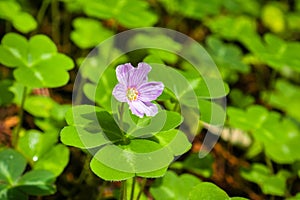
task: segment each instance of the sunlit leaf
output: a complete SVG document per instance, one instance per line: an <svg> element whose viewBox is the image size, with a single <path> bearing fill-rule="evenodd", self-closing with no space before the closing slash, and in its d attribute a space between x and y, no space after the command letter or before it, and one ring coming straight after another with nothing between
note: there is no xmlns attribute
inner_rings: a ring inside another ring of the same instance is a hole
<svg viewBox="0 0 300 200"><path fill-rule="evenodd" d="M20 152L26 157L28 161L34 169L41 169L51 171L57 177L63 170L67 164L69 160L69 152L68 148L60 144L56 144L57 142L57 133L53 131L51 132L42 133L36 130L29 130L20 136L17 147ZM54 163L53 160L58 160Z"/></svg>
<svg viewBox="0 0 300 200"><path fill-rule="evenodd" d="M89 0L83 4L83 8L85 13L90 16L97 17L101 19L108 19L112 18L117 20L120 24L128 28L144 27L152 25L156 23L157 19L157 15L150 11L148 3L146 1L136 0L125 0L121 1L117 0L107 0L101 1L93 0Z"/></svg>
<svg viewBox="0 0 300 200"><path fill-rule="evenodd" d="M202 182L194 187L191 191L189 197L190 200L208 199L212 199L235 200L247 200L246 198L238 197L234 197L230 198L226 193L226 192L214 184L209 182Z"/></svg>
<svg viewBox="0 0 300 200"><path fill-rule="evenodd" d="M299 122L300 120L300 113L298 112L300 108L299 100L300 98L300 87L292 84L291 83L287 81L282 79L278 79L275 84L275 90L273 91L267 92L263 95L267 101L268 99L270 104L276 108L280 109L285 112L289 115L296 118Z"/></svg>
<svg viewBox="0 0 300 200"><path fill-rule="evenodd" d="M265 166L261 164L256 164L256 163L252 165L250 169L242 169L241 173L242 177L249 181L256 183L260 186L264 194L268 194L282 196L285 194L286 186L286 181L290 174L286 171L279 171L276 175L272 175L270 169Z"/></svg>
<svg viewBox="0 0 300 200"><path fill-rule="evenodd" d="M79 47L84 49L85 48L90 48L95 46L99 44L104 40L113 35L113 32L109 30L102 26L101 22L93 19L85 18L77 18L73 20L73 25L75 29L71 33L71 40Z"/></svg>
<svg viewBox="0 0 300 200"><path fill-rule="evenodd" d="M282 118L278 113L274 112L270 112L265 108L261 106L250 106L246 111L235 108L228 108L229 122L231 126L247 131L251 132L255 140L261 142L264 146L265 151L267 155L273 160L278 163L292 163L296 160L300 159L300 152L297 150L299 145L300 138L300 134L299 130L294 122L287 118ZM283 129L285 134L282 134Z"/></svg>
<svg viewBox="0 0 300 200"><path fill-rule="evenodd" d="M188 199L190 190L196 185L200 183L200 180L194 176L193 176L189 174L183 174L179 176L175 175L177 174L171 171L168 171L164 177L155 181L155 183L151 186L150 191L154 198L158 200L184 199Z"/></svg>
<svg viewBox="0 0 300 200"><path fill-rule="evenodd" d="M21 9L21 5L16 1L0 1L0 18L5 19L11 22L16 29L23 33L27 33L37 28L37 23L33 16L28 13L22 11Z"/></svg>
<svg viewBox="0 0 300 200"><path fill-rule="evenodd" d="M285 29L285 19L284 12L277 6L272 4L268 4L264 6L262 12L262 21L266 27L268 27L272 32L277 33L283 32Z"/></svg>
<svg viewBox="0 0 300 200"><path fill-rule="evenodd" d="M0 46L0 63L1 63L9 67L18 67L14 71L14 76L16 80L26 86L31 87L39 88L44 87L58 87L66 84L69 79L69 75L67 71L73 68L74 64L72 60L64 54L58 53L55 45L50 38L44 35L35 35L28 41L22 36L15 33L8 33L3 37L2 42Z"/></svg>

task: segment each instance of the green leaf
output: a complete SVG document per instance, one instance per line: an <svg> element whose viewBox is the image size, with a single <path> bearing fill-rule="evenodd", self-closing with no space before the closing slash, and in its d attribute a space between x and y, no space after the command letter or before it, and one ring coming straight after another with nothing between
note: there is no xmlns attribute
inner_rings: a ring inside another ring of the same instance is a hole
<svg viewBox="0 0 300 200"><path fill-rule="evenodd" d="M222 106L218 104L208 100L198 99L198 101L200 112L200 120L207 123L215 125L220 125L224 124L225 118L226 118L226 114Z"/></svg>
<svg viewBox="0 0 300 200"><path fill-rule="evenodd" d="M94 157L91 161L90 165L91 169L96 175L105 180L110 181L118 181L125 180L131 178L135 176L138 176L146 178L156 178L161 177L166 173L167 169L167 167L164 167L164 168L152 171L143 173L132 173L116 170L118 169L111 168L107 166L100 162Z"/></svg>
<svg viewBox="0 0 300 200"><path fill-rule="evenodd" d="M94 157L91 161L90 166L92 171L98 176L103 179L107 181L116 181L125 180L133 177L136 175L133 173L120 171L109 167L105 165L100 162L95 158Z"/></svg>
<svg viewBox="0 0 300 200"><path fill-rule="evenodd" d="M17 147L20 152L25 156L31 165L35 169L41 169L50 171L56 176L60 175L68 163L69 159L69 149L61 144L57 144L57 133L54 131L43 133L36 130L30 130L21 135L18 141L18 145ZM53 162L54 159L57 162Z"/></svg>
<svg viewBox="0 0 300 200"><path fill-rule="evenodd" d="M56 177L60 175L63 171L64 169L67 165L69 161L69 153L70 155L69 149L65 146L61 144L58 144L54 146L38 160L34 166L34 169L40 169L47 170L53 173ZM52 161L56 160L55 161L55 162Z"/></svg>
<svg viewBox="0 0 300 200"><path fill-rule="evenodd" d="M15 28L19 31L23 33L27 33L37 28L37 23L35 19L31 15L27 13L22 11L21 8L20 4L16 1L1 1L0 4L0 18L5 19L11 22Z"/></svg>
<svg viewBox="0 0 300 200"><path fill-rule="evenodd" d="M4 200L27 200L29 199L27 194L23 192L16 188L11 188L4 192L7 194L2 194L5 196L2 196L0 195L1 200L3 199Z"/></svg>
<svg viewBox="0 0 300 200"><path fill-rule="evenodd" d="M159 179L158 178L152 186L151 185L150 191L154 198L158 200L169 200L174 199L183 200L188 199L190 190L196 185L200 183L201 181L197 178L196 177L189 174L183 174L177 177L176 173L175 173L171 171L167 171L167 172L163 178Z"/></svg>
<svg viewBox="0 0 300 200"><path fill-rule="evenodd" d="M35 162L39 160L53 145L57 142L57 134L54 132L42 133L37 130L32 129L21 133L18 141L17 148L27 159L32 166L33 166Z"/></svg>
<svg viewBox="0 0 300 200"><path fill-rule="evenodd" d="M168 63L174 63L178 60L178 56L175 52L179 52L182 47L182 45L173 39L165 35L155 35L155 36L144 34L139 33L134 37L130 40L129 44L130 48L134 49L138 49L140 45L146 46L149 47L148 51L150 55L154 56ZM157 48L149 48L154 46L152 45L154 44L158 44L160 45L159 49ZM162 63L160 62L155 62L155 64ZM166 48L169 51L165 51Z"/></svg>
<svg viewBox="0 0 300 200"><path fill-rule="evenodd" d="M13 19L12 23L14 27L18 30L23 33L27 33L37 28L37 23L34 17L31 15L25 12L19 12Z"/></svg>
<svg viewBox="0 0 300 200"><path fill-rule="evenodd" d="M61 133L61 139L63 143L82 148L88 148L101 147L94 150L95 154L91 164L92 169L97 175L106 180L121 180L129 178L134 174L145 177L159 177L163 175L169 164L173 161L174 157L185 153L191 146L185 134L178 130L174 129L182 120L179 114L164 111L160 112L167 115L169 121L167 125L162 124L161 128L169 131L162 131L151 137L145 138L137 138L122 132L119 127L118 122L107 112L98 107L87 105L75 106L74 108L66 113L66 119L69 126L65 127ZM108 174L116 174L116 177L107 174L106 171L111 172ZM102 169L102 170L97 169L97 166Z"/></svg>
<svg viewBox="0 0 300 200"><path fill-rule="evenodd" d="M244 94L243 93L241 90L237 89L234 89L230 91L229 97L232 105L240 108L244 108L249 106L253 104L255 102L255 98L254 97L250 95Z"/></svg>
<svg viewBox="0 0 300 200"><path fill-rule="evenodd" d="M289 119L280 117L279 113L273 112L268 112L266 108L256 105L248 108L246 112L240 109L232 108L228 108L229 124L233 127L241 129L247 131L251 132L255 140L263 144L266 154L273 160L278 163L292 163L300 158L300 152L296 150L300 144L300 133L298 128L296 124ZM282 134L282 130L284 130L286 134Z"/></svg>
<svg viewBox="0 0 300 200"><path fill-rule="evenodd" d="M269 100L269 103L276 108L280 109L285 112L289 115L296 118L299 122L300 120L300 114L298 111L300 108L299 102L300 96L300 87L292 84L289 82L283 79L278 79L275 84L275 90L273 91L268 92L264 93L264 95L265 99Z"/></svg>
<svg viewBox="0 0 300 200"><path fill-rule="evenodd" d="M196 174L204 177L207 178L211 177L213 173L213 169L212 167L214 160L214 159L211 154L209 154L205 157L200 159L198 153L194 153L190 155L183 161L183 168Z"/></svg>
<svg viewBox="0 0 300 200"><path fill-rule="evenodd" d="M250 41L246 44L247 46L260 60L276 70L282 70L286 68L288 68L297 72L300 72L300 61L299 61L297 52L300 50L300 43L298 42L287 42L277 36L270 34L265 34L264 37L265 43L263 42L259 39L255 39L255 43Z"/></svg>
<svg viewBox="0 0 300 200"><path fill-rule="evenodd" d="M214 184L209 182L202 182L194 187L191 191L189 197L190 200L208 199L233 200L246 200L246 198L238 197L234 197L230 198L226 193L226 192Z"/></svg>
<svg viewBox="0 0 300 200"><path fill-rule="evenodd" d="M218 14L221 8L221 5L222 1L218 0L213 0L208 4L202 1L192 0L158 0L166 7L167 11L174 14L177 13L189 18L200 20L209 15L213 15Z"/></svg>
<svg viewBox="0 0 300 200"><path fill-rule="evenodd" d="M209 19L205 21L205 24L209 27L212 32L216 34L221 36L223 38L229 40L237 40L243 42L247 41L251 42L253 38L252 36L257 34L256 33L256 21L253 19L244 15L240 16L220 15L217 16Z"/></svg>
<svg viewBox="0 0 300 200"><path fill-rule="evenodd" d="M228 200L230 199L226 192L212 183L206 182L202 182L194 187L191 191L189 197L190 200L209 199L221 199Z"/></svg>
<svg viewBox="0 0 300 200"><path fill-rule="evenodd" d="M104 112L101 108L93 106L87 105L82 105L80 106L76 106L69 110L66 114L66 119L69 126L65 127L61 132L61 140L64 144L73 146L81 148L88 148L95 147L111 143L119 139L120 130L115 123L113 118L108 115L103 113L98 116L96 115L96 111L98 113ZM112 131L115 130L119 134L114 134L109 137L115 140L110 141L103 132L103 129L107 129L108 133L110 128L115 128L110 130ZM99 124L97 118L107 124ZM111 123L114 124L114 127L111 127ZM111 137L115 135L115 139ZM110 118L104 118L108 116Z"/></svg>
<svg viewBox="0 0 300 200"><path fill-rule="evenodd" d="M128 135L135 137L142 137L154 135L159 132L162 131L167 131L171 129L173 129L180 125L183 121L182 117L179 113L170 111L162 110L157 113L154 117L148 118L139 119L137 124L127 123L129 124L129 128L127 129L133 129L132 131L128 131ZM150 123L146 125L148 126L143 126L142 123ZM124 120L125 124L128 120Z"/></svg>
<svg viewBox="0 0 300 200"><path fill-rule="evenodd" d="M172 152L170 152L167 148L163 148L160 144L149 140L141 139L134 139L136 140L131 140L129 144L120 146L114 145L107 145L99 150L94 157L98 160L105 165L117 170L132 173L144 173L154 171L163 168L167 166L172 162L173 158Z"/></svg>
<svg viewBox="0 0 300 200"><path fill-rule="evenodd" d="M286 187L286 181L289 176L290 176L289 172L281 170L276 175L272 175L271 171L265 166L261 164L256 164L256 163L252 165L250 169L242 169L241 174L241 176L247 180L258 184L261 188L264 194L268 194L280 196L284 196L285 195Z"/></svg>
<svg viewBox="0 0 300 200"><path fill-rule="evenodd" d="M53 194L57 191L56 190L54 183L55 182L55 178L54 174L48 171L44 170L35 170L28 172L21 177L18 181L16 187L24 192L30 195L48 195Z"/></svg>
<svg viewBox="0 0 300 200"><path fill-rule="evenodd" d="M154 136L155 140L157 139L162 146L164 146L169 149L172 153L172 154L176 156L181 155L187 151L191 148L191 144L188 140L186 135L181 131L176 129L175 129L173 130L172 130L161 132L157 134Z"/></svg>
<svg viewBox="0 0 300 200"><path fill-rule="evenodd" d="M71 40L79 47L83 49L88 48L94 47L101 43L104 40L113 35L113 32L109 30L102 26L101 22L93 19L85 18L77 18L73 20L73 25L75 29L71 32Z"/></svg>
<svg viewBox="0 0 300 200"><path fill-rule="evenodd" d="M44 96L28 96L26 99L24 107L27 112L36 117L39 117L48 118L51 116L51 112L57 104L52 98ZM40 111L43 110L43 112Z"/></svg>
<svg viewBox="0 0 300 200"><path fill-rule="evenodd" d="M250 69L250 67L243 62L242 59L242 51L237 46L230 44L225 44L220 40L214 37L209 37L207 40L207 44L214 60L221 71L223 75L223 77L227 80L231 78L233 73L235 72L248 73Z"/></svg>
<svg viewBox="0 0 300 200"><path fill-rule="evenodd" d="M19 177L24 171L26 166L26 160L21 154L16 151L12 149L5 149L0 152L0 182L4 182L5 184L10 185L12 186Z"/></svg>
<svg viewBox="0 0 300 200"><path fill-rule="evenodd" d="M255 17L260 17L261 11L261 3L256 1L252 1L234 0L225 0L221 2L223 2L223 5L227 11L233 14L237 14L238 15L242 14L243 15L248 14Z"/></svg>
<svg viewBox="0 0 300 200"><path fill-rule="evenodd" d="M220 77L212 77L208 76L204 78L199 77L200 75L198 71L190 66L187 66L187 70L186 68L185 71L177 71L181 74L188 80L194 91L193 91L198 98L204 99L208 99L221 98L225 96L229 93L230 90L228 84L222 80L221 79ZM184 91L188 90L187 89L186 87L183 91Z"/></svg>
<svg viewBox="0 0 300 200"><path fill-rule="evenodd" d="M0 45L0 63L1 63L9 67L18 67L14 71L14 76L16 80L25 86L30 87L36 88L49 87L58 87L63 85L67 83L69 79L69 75L67 71L73 68L74 64L72 60L68 57L62 54L58 53L55 44L51 40L51 39L44 35L34 35L28 42L24 37L19 35L15 33L8 33L3 37L2 41L2 45Z"/></svg>
<svg viewBox="0 0 300 200"><path fill-rule="evenodd" d="M113 89L117 83L115 72L116 71L111 68L107 68L100 78L98 78L98 82L96 90L95 95L92 99L92 100L96 101L99 105L109 111L111 110L111 103L112 93Z"/></svg>
<svg viewBox="0 0 300 200"><path fill-rule="evenodd" d="M283 11L277 6L275 4L269 3L263 7L262 14L262 20L263 24L273 32L276 33L280 33L284 31L285 31L285 15Z"/></svg>
<svg viewBox="0 0 300 200"><path fill-rule="evenodd" d="M128 28L133 28L149 26L154 25L158 19L157 15L149 10L149 5L147 2L139 0L125 0L121 1L115 0L106 0L102 1L90 0L83 4L83 8L85 13L89 16L96 17L102 19L108 19L112 18L118 21L122 25Z"/></svg>
<svg viewBox="0 0 300 200"><path fill-rule="evenodd" d="M128 60L127 56L122 53L121 51L114 47L113 41L109 40L104 43L101 44L101 49L110 49L110 51L102 51L92 52L96 54L94 54L87 57L78 59L77 61L80 66L80 72L83 77L84 78L90 80L93 84L93 86L97 85L101 78L105 80L100 80L105 82L107 78L112 81L116 80L115 72L113 69L119 64L128 62ZM84 94L93 101L95 101L95 97L93 96L95 92L90 93L92 94L86 93ZM110 59L110 58L114 58L112 62L108 63ZM114 86L113 82L109 84Z"/></svg>

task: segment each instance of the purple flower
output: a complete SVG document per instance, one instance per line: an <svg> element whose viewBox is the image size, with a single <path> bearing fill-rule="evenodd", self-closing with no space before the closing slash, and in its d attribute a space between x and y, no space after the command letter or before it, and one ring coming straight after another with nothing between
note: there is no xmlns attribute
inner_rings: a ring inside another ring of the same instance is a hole
<svg viewBox="0 0 300 200"><path fill-rule="evenodd" d="M129 105L129 107L133 114L141 118L145 115L148 116L153 116L157 114L158 110L157 106L150 101L155 100L159 96L160 96L164 88L163 83L159 82L148 82L147 74L151 71L151 66L145 63L139 63L137 68L133 67L130 63L125 63L127 64L119 65L116 69L116 75L119 82L114 88L112 93L117 100L121 102L127 102Z"/></svg>

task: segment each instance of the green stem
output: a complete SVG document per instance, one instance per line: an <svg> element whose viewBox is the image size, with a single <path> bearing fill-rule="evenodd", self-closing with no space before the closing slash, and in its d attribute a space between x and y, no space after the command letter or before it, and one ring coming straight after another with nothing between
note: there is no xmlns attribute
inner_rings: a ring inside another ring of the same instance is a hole
<svg viewBox="0 0 300 200"><path fill-rule="evenodd" d="M130 200L133 200L134 198L134 194L136 179L135 175L132 179L131 191Z"/></svg>
<svg viewBox="0 0 300 200"><path fill-rule="evenodd" d="M274 173L274 171L272 163L269 157L265 155L265 160L268 167L271 171L271 173Z"/></svg>
<svg viewBox="0 0 300 200"><path fill-rule="evenodd" d="M83 93L83 87L86 82L86 79L82 76L78 78L80 78L79 86L78 84L76 85L78 85L77 90L78 91L74 91L77 93L75 97L74 104L76 105L80 105L82 103L82 99L84 94Z"/></svg>
<svg viewBox="0 0 300 200"><path fill-rule="evenodd" d="M59 5L58 0L52 0L51 5L51 10L52 26L52 37L54 42L58 45L60 44L60 20Z"/></svg>
<svg viewBox="0 0 300 200"><path fill-rule="evenodd" d="M144 190L147 180L145 177L142 181L142 183L137 197L136 200L139 200Z"/></svg>
<svg viewBox="0 0 300 200"><path fill-rule="evenodd" d="M39 25L41 25L45 15L47 9L50 3L50 0L46 0L42 1L42 4L38 12L37 17L37 21Z"/></svg>
<svg viewBox="0 0 300 200"><path fill-rule="evenodd" d="M19 133L21 129L23 123L24 113L24 108L26 97L27 92L27 88L28 87L24 86L23 91L21 102L19 114L19 120L20 120L18 124L15 129L14 133L13 134L12 145L15 147L17 144L19 136Z"/></svg>
<svg viewBox="0 0 300 200"><path fill-rule="evenodd" d="M126 180L125 180L121 182L121 187L120 196L120 200L127 200L127 187Z"/></svg>

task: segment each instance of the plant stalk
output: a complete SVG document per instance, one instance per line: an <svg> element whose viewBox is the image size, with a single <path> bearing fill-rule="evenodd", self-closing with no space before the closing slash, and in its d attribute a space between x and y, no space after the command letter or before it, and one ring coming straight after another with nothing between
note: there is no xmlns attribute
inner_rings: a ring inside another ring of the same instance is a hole
<svg viewBox="0 0 300 200"><path fill-rule="evenodd" d="M26 98L27 88L28 87L24 86L23 91L21 102L19 114L19 122L15 129L13 133L12 144L13 147L16 147L18 141L19 135L21 129L22 123L23 125L24 111L24 107Z"/></svg>
<svg viewBox="0 0 300 200"><path fill-rule="evenodd" d="M127 187L126 180L122 181L121 182L120 198L118 199L123 200L127 200Z"/></svg>
<svg viewBox="0 0 300 200"><path fill-rule="evenodd" d="M144 189L146 185L147 180L145 177L142 181L142 183L138 194L136 200L139 200L141 196L143 193Z"/></svg>
<svg viewBox="0 0 300 200"><path fill-rule="evenodd" d="M131 192L130 196L130 200L133 200L134 198L134 194L136 181L136 177L135 175L132 179Z"/></svg>
<svg viewBox="0 0 300 200"><path fill-rule="evenodd" d="M51 10L52 26L52 37L54 42L58 45L60 45L60 19L59 4L58 0L52 0L51 5Z"/></svg>

